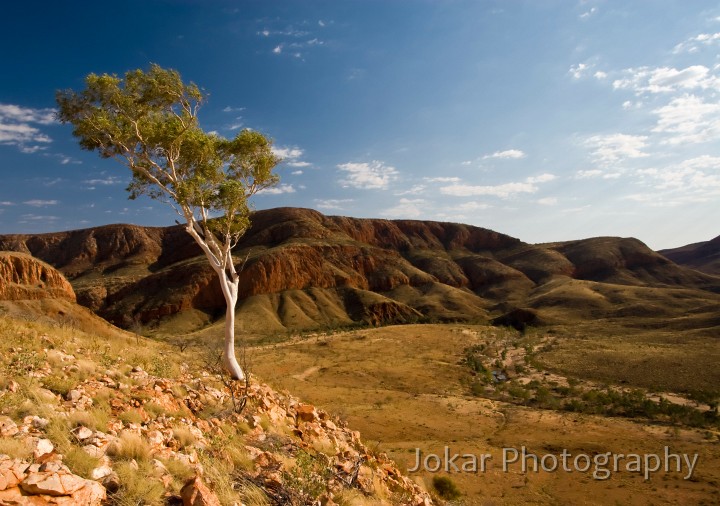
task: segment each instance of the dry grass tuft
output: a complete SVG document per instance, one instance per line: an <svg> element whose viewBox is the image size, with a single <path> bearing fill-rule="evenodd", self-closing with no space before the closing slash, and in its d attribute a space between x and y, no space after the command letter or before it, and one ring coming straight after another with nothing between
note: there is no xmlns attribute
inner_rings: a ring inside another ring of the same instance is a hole
<svg viewBox="0 0 720 506"><path fill-rule="evenodd" d="M119 460L136 460L138 463L148 461L151 456L151 448L149 443L139 435L125 430L120 436L119 440L108 448L108 455Z"/></svg>
<svg viewBox="0 0 720 506"><path fill-rule="evenodd" d="M118 492L112 496L112 504L116 506L160 506L164 504L164 497L165 489L160 481L152 478L153 470L149 462L140 462L137 469L129 462L122 462L114 467L120 480L121 486Z"/></svg>

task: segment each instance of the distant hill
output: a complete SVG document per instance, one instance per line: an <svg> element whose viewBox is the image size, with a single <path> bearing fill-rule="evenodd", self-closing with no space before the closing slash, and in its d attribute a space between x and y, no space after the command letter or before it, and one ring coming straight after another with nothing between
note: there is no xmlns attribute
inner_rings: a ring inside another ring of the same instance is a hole
<svg viewBox="0 0 720 506"><path fill-rule="evenodd" d="M573 318L678 317L698 308L716 315L720 305L720 278L675 264L635 239L606 237L559 243L532 245L501 233L468 225L427 221L363 219L324 215L312 209L280 208L253 213L252 226L235 250L238 265L243 265L238 318L246 331L268 331L346 325L356 323L379 324L421 321L484 320L522 306L540 311L542 321L566 321ZM143 227L128 225L109 226L52 234L0 236L0 249L28 253L58 268L71 281L79 303L121 327L156 322L169 332L202 329L224 316L224 302L214 273L183 227Z"/></svg>
<svg viewBox="0 0 720 506"><path fill-rule="evenodd" d="M678 264L695 269L702 272L715 275L720 275L720 235L712 240L688 245L678 248L662 250L658 252Z"/></svg>

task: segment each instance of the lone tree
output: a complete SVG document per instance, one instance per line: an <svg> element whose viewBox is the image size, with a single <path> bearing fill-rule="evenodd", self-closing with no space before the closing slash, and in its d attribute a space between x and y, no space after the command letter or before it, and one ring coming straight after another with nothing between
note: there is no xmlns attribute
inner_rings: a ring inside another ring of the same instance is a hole
<svg viewBox="0 0 720 506"><path fill-rule="evenodd" d="M281 161L271 150L272 142L260 133L244 129L233 139L226 139L214 133L207 133L198 125L197 112L206 98L194 83L184 84L178 72L152 65L149 71L136 70L127 72L123 79L113 75L87 75L85 89L79 92L71 90L57 91L56 98L59 108L58 117L62 123L70 123L74 126L73 134L83 149L98 152L101 157L116 159L131 169L133 178L127 189L131 199L144 195L169 203L185 220L185 229L201 248L218 277L226 303L225 339L223 353L223 364L233 379L244 380L246 375L236 360L234 326L239 279L232 257L232 249L250 225L248 199L259 191L277 184L279 178L272 170Z"/></svg>

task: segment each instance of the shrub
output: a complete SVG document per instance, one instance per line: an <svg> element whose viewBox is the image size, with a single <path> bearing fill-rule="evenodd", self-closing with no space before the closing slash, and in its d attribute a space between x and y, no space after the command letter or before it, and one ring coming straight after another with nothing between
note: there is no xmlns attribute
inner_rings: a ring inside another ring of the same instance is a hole
<svg viewBox="0 0 720 506"><path fill-rule="evenodd" d="M461 495L461 493L457 486L449 477L443 476L435 476L432 481L433 487L440 497L447 500L453 500L458 499Z"/></svg>

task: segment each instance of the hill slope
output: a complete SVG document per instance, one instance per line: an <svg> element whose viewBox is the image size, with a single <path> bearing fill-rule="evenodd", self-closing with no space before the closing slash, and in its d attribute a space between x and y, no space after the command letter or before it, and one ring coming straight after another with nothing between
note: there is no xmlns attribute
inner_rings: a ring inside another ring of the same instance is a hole
<svg viewBox="0 0 720 506"><path fill-rule="evenodd" d="M345 423L323 411L255 381L247 384L229 381L214 364L217 354L205 344L201 349L181 350L119 330L73 302L72 288L58 271L26 254L0 254L4 300L0 300L0 505L84 505L88 506L142 504L266 505L305 504L363 504L428 506L434 503L428 493L403 475L385 455L371 452Z"/></svg>
<svg viewBox="0 0 720 506"><path fill-rule="evenodd" d="M656 304L664 317L709 304L717 307L720 279L676 265L635 239L602 238L534 246L494 231L462 224L404 220L395 221L327 216L308 209L280 208L253 213L252 226L235 250L239 265L244 262L238 311L245 330L269 331L343 325L359 322L373 324L430 320L485 320L490 312L503 312L514 307L529 306L546 313L546 317L611 317L647 313ZM188 234L179 226L160 228L116 225L54 234L0 236L0 249L29 253L60 269L71 281L79 302L114 323L123 326L160 321L167 331L201 329L223 316L224 304L215 275Z"/></svg>
<svg viewBox="0 0 720 506"><path fill-rule="evenodd" d="M720 235L712 240L688 245L678 248L662 250L658 252L678 264L695 269L702 272L714 275L720 275Z"/></svg>

